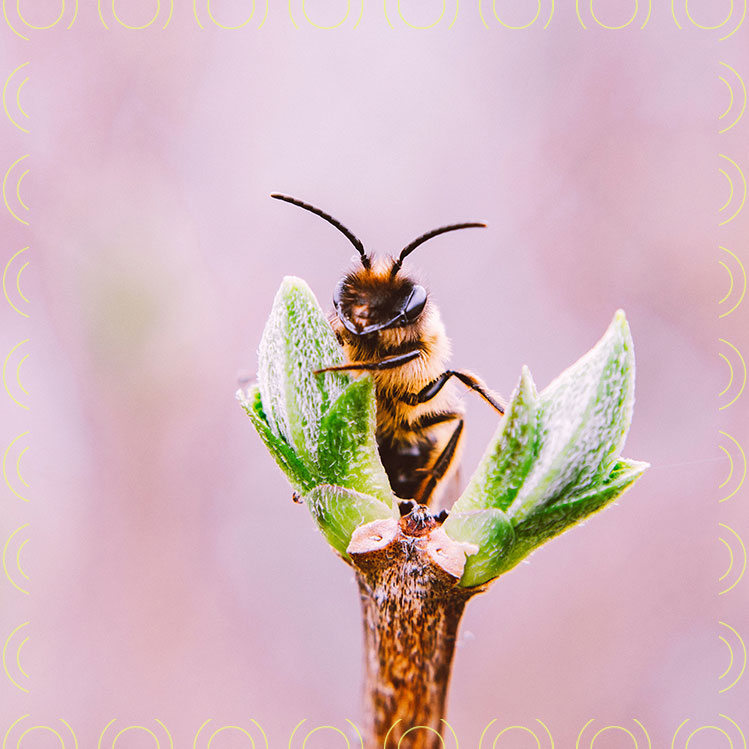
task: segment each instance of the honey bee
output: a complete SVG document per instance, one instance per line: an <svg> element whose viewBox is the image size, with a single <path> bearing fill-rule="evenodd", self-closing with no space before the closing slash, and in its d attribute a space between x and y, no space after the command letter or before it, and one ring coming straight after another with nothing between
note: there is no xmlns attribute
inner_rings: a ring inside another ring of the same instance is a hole
<svg viewBox="0 0 749 749"><path fill-rule="evenodd" d="M423 234L404 247L397 258L389 257L373 261L360 240L336 219L312 205L282 194L272 194L271 197L293 204L322 218L343 233L359 252L361 267L349 272L339 281L333 296L334 310L330 319L333 330L344 349L348 363L319 369L317 373L336 371L367 371L372 373L375 387L377 415L376 437L381 460L396 497L423 505L438 506L438 487L443 488L458 462L456 458L464 424L464 410L451 381L453 377L477 393L500 414L504 413L503 405L479 378L466 371L446 369L450 344L437 308L426 290L401 271L403 262L416 248L436 236L461 229L485 227L483 223L471 222L444 226Z"/></svg>

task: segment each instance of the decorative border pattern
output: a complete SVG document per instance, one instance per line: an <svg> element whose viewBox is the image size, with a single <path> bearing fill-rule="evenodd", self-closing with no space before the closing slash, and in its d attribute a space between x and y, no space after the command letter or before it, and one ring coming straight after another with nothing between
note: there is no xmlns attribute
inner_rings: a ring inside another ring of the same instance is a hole
<svg viewBox="0 0 749 749"><path fill-rule="evenodd" d="M155 11L149 19L127 19L118 7L118 0L109 3L97 0L98 19L105 29L112 30L117 26L130 31L143 31L152 27L166 30L179 12L185 12L185 5L178 8L173 0L155 0ZM557 11L555 0L529 0L528 20L521 24L509 24L497 6L502 0L479 0L477 7L462 11L463 15L477 12L484 26L490 29L490 22L497 28L513 31L526 30L535 26L550 27ZM679 31L690 27L706 32L715 32L719 41L726 41L741 28L746 20L748 0L730 0L729 14L717 25L708 25L695 18L689 7L689 0L670 0L670 15ZM22 13L20 0L14 4L9 0L2 0L3 16L7 25L14 34L28 42L30 34L52 30L59 26L71 29L79 18L79 0L61 0L60 14L47 25L32 24ZM653 0L632 0L633 14L621 24L610 23L596 8L596 0L575 0L575 14L581 27L587 30L596 26L606 30L619 31L629 28L646 29L653 14ZM409 11L404 11L405 0L382 0L382 4L373 2L370 7L381 13L390 28L400 25L423 31L446 25L450 28L457 22L460 14L460 0L441 0L433 21L427 24L417 24L407 18ZM211 0L192 0L192 17L200 29L212 26L225 31L236 31L248 28L263 28L270 15L270 0L248 0L248 16L241 23L229 24L221 20L211 7ZM338 22L326 25L312 19L307 9L307 0L289 0L285 12L294 27L307 24L316 29L333 30L350 25L355 28L359 25L365 11L365 0L346 0L346 11ZM274 13L284 13L280 4L273 8Z"/></svg>
<svg viewBox="0 0 749 749"><path fill-rule="evenodd" d="M729 133L735 138L747 139L747 88L742 74L730 62L730 47L721 45L717 76L727 89L728 106L718 117L717 131L725 145L717 155L718 171L726 180L728 197L718 211L719 263L728 276L728 290L718 303L720 319L745 313L747 278L736 224L745 220L747 184L742 164L732 157ZM22 185L33 161L24 144L31 129L31 118L22 106L22 91L30 79L31 61L20 61L5 77L2 94L6 133L19 155L3 170L2 195L7 220L29 227L30 208L23 199ZM737 437L721 429L719 447L728 459L729 472L718 488L721 517L718 539L727 551L729 564L718 582L718 596L729 596L742 582L747 568L747 550L736 525L747 472L746 452ZM30 408L29 394L23 384L22 366L28 357L29 338L26 331L30 302L22 291L21 277L34 255L30 245L7 248L2 280L3 294L21 337L3 358L2 383L12 406L28 412ZM110 4L97 0L97 16L105 30L142 32L152 27L166 30L177 13L185 13L186 6L175 7L175 0L155 0L155 11L150 19L129 19L114 0ZM670 0L670 15L678 31L691 27L722 43L733 37L746 21L748 0L731 0L729 13L721 23L707 26L694 17L687 0ZM502 19L499 0L479 0L476 8L462 9L463 15L477 12L483 27L500 31L522 31L535 27L550 28L558 11L553 0L529 0L529 21L515 26ZM31 503L22 467L31 433L27 430L14 435L0 435L6 444L1 461L7 502ZM3 17L10 32L24 40L60 27L71 30L79 18L79 0L62 0L58 17L46 25L31 24L23 14L20 1L2 0ZM2 545L2 565L10 596L30 596L31 582L23 567L23 552L29 540L30 523L24 522L12 531ZM728 650L728 666L718 678L719 694L732 691L745 676L747 663L746 632L739 631L746 623L718 621L719 637ZM2 638L2 664L8 688L29 694L32 682L21 661L31 622L23 620ZM720 356L728 371L728 383L719 394L719 411L731 412L743 401L747 377L746 363L740 350L730 339L720 337ZM35 733L52 733L63 747L79 747L74 727L61 718L49 724L37 724L30 714L21 715L2 734L2 746L27 747L27 737ZM722 712L714 724L698 725L688 717L674 728L670 749L682 749L697 733L711 731L720 735L720 745L746 749L746 738L738 722ZM581 28L587 31L597 26L611 32L647 28L654 11L652 0L633 0L633 12L626 22L615 26L602 18L593 1L575 0L575 13ZM384 0L370 5L371 12L381 12L387 25L425 31L441 26L454 27L460 16L459 0L442 0L440 13L431 24L418 25L408 20L402 0ZM199 29L214 27L222 32L263 28L271 13L270 2L248 2L249 15L240 24L227 25L212 11L211 0L192 0L192 16ZM310 17L305 0L289 0L287 8L276 4L272 13L287 15L294 28L305 25L324 30L357 28L365 11L365 2L347 2L345 15L335 25L322 25ZM261 724L253 718L242 725L217 725L210 717L195 727L193 749L209 745L222 732L240 733L253 746L270 746ZM537 718L538 726L506 725L494 719L485 726L478 747L511 746L503 734L530 733L540 747L555 748L552 733L546 724ZM653 748L646 726L634 717L629 725L602 725L592 717L580 729L574 748L591 747L603 733L618 731L629 735L635 747ZM121 726L114 717L102 728L96 749L113 746L126 732L146 732L158 747L175 747L169 728L157 718L147 725ZM323 725L307 730L302 719L289 736L289 748L303 746L314 733L326 731L335 734L337 744L351 746L350 735L363 745L358 727L348 719L341 726ZM443 746L458 746L458 736L447 722ZM416 725L410 731L434 729Z"/></svg>

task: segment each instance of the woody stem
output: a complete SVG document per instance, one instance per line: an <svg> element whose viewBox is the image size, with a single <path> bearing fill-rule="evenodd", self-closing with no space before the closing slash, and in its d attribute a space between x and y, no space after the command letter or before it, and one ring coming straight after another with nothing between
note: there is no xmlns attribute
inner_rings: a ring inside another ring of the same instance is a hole
<svg viewBox="0 0 749 749"><path fill-rule="evenodd" d="M365 749L434 749L443 746L441 738L449 680L458 627L466 602L475 592L457 586L459 575L449 559L451 542L440 529L433 526L416 536L408 534L408 518L403 518L391 539L381 532L374 535L383 537L377 548L350 554L357 573L362 606L364 634L366 728ZM357 547L353 541L350 552Z"/></svg>

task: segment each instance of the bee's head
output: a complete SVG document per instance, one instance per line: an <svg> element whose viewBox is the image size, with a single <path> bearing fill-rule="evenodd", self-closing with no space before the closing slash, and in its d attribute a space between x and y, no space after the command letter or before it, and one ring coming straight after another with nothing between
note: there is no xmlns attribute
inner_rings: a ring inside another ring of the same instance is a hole
<svg viewBox="0 0 749 749"><path fill-rule="evenodd" d="M271 197L285 201L311 212L329 222L346 236L360 255L362 269L350 273L339 282L334 294L334 305L339 319L349 333L359 336L371 334L381 330L410 326L417 322L425 307L428 295L424 287L399 274L404 259L419 246L430 239L444 233L460 229L487 226L482 223L463 223L444 226L421 235L402 250L397 258L375 268L361 241L349 230L333 217L312 205L282 194L272 194Z"/></svg>
<svg viewBox="0 0 749 749"><path fill-rule="evenodd" d="M417 322L425 307L428 295L424 287L415 283L407 277L393 274L391 270L394 260L380 267L366 268L349 273L339 282L335 290L333 300L337 316L347 330L357 336L366 335L382 330L409 326Z"/></svg>

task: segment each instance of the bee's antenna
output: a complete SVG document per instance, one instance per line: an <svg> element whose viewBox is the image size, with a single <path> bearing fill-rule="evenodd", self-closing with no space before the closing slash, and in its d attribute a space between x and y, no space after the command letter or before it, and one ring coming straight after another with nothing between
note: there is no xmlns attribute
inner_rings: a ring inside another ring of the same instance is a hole
<svg viewBox="0 0 749 749"><path fill-rule="evenodd" d="M398 258L395 262L391 270L391 277L395 276L400 269L405 258L419 246L432 238L444 233L461 229L470 228L486 228L486 224L482 223L473 222L471 223L463 223L441 227L426 233L415 239L402 250Z"/></svg>
<svg viewBox="0 0 749 749"><path fill-rule="evenodd" d="M316 207L292 197L277 193L273 193L270 197L290 203L308 211L322 218L331 224L345 235L354 246L361 256L361 262L365 269L370 269L371 265L370 259L365 252L363 244L353 233L334 218L320 209ZM452 227L456 229L461 227Z"/></svg>

